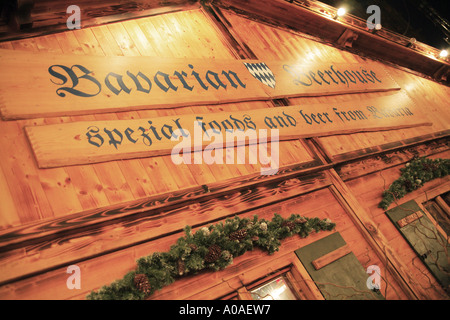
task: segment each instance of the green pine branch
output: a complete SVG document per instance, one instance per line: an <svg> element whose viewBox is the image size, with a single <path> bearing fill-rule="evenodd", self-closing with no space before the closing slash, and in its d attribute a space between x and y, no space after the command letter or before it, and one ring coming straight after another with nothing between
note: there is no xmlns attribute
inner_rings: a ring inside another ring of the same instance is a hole
<svg viewBox="0 0 450 320"><path fill-rule="evenodd" d="M172 283L182 276L190 275L206 270L218 271L225 268L232 263L234 258L254 249L259 248L270 254L278 251L283 239L296 235L307 237L311 232L330 231L336 227L329 219L309 218L294 214L286 220L276 213L271 221L260 219L255 215L252 219L235 217L216 224L201 228L194 233L189 225L184 228L185 235L179 238L175 244L166 252L156 252L145 257L138 259L136 269L128 273L121 279L115 281L109 285L103 286L100 290L91 292L86 298L92 300L139 300L144 299L160 289ZM134 280L136 275L146 275L150 290L145 292L137 287Z"/></svg>
<svg viewBox="0 0 450 320"><path fill-rule="evenodd" d="M404 167L400 169L401 174L399 178L392 183L387 190L382 193L382 200L379 204L379 207L387 210L391 203L403 197L407 194L423 186L425 183L434 179L443 177L449 174L450 170L450 159L431 159L424 157L416 158L409 162Z"/></svg>

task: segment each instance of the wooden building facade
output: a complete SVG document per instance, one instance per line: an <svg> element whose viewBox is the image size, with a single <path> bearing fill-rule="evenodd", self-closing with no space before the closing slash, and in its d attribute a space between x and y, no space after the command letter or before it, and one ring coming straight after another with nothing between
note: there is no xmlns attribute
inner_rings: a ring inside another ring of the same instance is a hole
<svg viewBox="0 0 450 320"><path fill-rule="evenodd" d="M167 252L184 234L185 225L196 231L235 217L271 220L277 214L286 219L295 213L308 218L330 219L336 226L332 231L311 232L308 237L292 236L282 240L277 252L270 254L257 248L234 258L230 265L219 271L206 270L178 277L173 282L154 292L147 299L256 299L261 286L275 279L287 285L295 298L305 300L379 298L391 300L445 300L449 298L448 240L450 181L448 175L433 179L394 201L387 209L379 207L383 194L400 176L400 170L416 158L449 159L450 112L449 61L434 57L438 51L423 44L409 46L407 40L386 30L375 33L364 28L365 21L349 15L341 19L334 19L335 9L314 1L241 1L133 1L126 5L119 1L80 1L82 29L67 30L65 9L72 1L37 1L29 9L15 12L16 32L4 24L0 48L22 54L91 56L98 57L151 57L169 59L238 60L318 62L329 64L372 64L385 70L389 76L427 118L431 125L287 139L279 142L279 169L275 175L261 175L262 163L220 164L175 164L167 154L43 168L39 165L25 128L93 121L130 120L227 112L247 112L307 104L330 104L386 97L385 91L305 96L291 96L161 108L33 117L0 120L0 271L0 299L85 299L91 292L122 278L135 268L138 259L156 252ZM409 226L420 230L423 219L428 222L425 248L419 248L399 224L400 218ZM81 283L79 289L68 286L69 266L78 266ZM365 282L373 272L377 266L381 276L379 290L369 290ZM324 267L313 269L311 263L325 260ZM396 220L392 216L399 209L408 212ZM4 92L0 90L0 104L5 105ZM68 159L76 156L75 152L63 155ZM28 70L16 70L26 78ZM433 267L437 259L445 263ZM439 257L429 262L436 251ZM419 212L421 217L410 216Z"/></svg>

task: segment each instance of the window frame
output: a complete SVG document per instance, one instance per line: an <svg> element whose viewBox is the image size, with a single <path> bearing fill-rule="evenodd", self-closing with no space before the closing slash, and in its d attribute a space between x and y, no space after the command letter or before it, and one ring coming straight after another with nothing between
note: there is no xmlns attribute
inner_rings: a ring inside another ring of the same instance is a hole
<svg viewBox="0 0 450 320"><path fill-rule="evenodd" d="M221 300L253 300L250 290L257 286L272 280L281 275L285 275L291 289L296 297L300 300L324 300L323 296L314 282L304 267L298 259L293 251L288 254L272 259L265 264L253 268L232 278L238 278L241 284L240 288L231 288L232 290L218 299ZM237 279L228 279L232 281Z"/></svg>

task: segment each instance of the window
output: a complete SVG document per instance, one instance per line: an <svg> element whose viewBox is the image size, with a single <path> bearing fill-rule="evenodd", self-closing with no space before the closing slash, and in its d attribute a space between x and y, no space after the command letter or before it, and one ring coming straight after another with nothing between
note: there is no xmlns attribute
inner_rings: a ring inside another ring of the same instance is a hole
<svg viewBox="0 0 450 320"><path fill-rule="evenodd" d="M450 192L446 192L445 194L439 195L434 198L423 203L423 205L437 223L448 236L450 233Z"/></svg>
<svg viewBox="0 0 450 320"><path fill-rule="evenodd" d="M294 293L285 275L281 275L263 284L258 286L250 291L251 295L254 300L298 300Z"/></svg>
<svg viewBox="0 0 450 320"><path fill-rule="evenodd" d="M410 200L385 212L400 232L416 253L418 258L423 262L445 290L449 290L450 286L450 279L449 275L450 269L448 257L448 251L450 250L447 235L443 235L444 229L441 218L446 218L440 214L446 214L441 205L445 204L440 201L442 197L436 196L431 200L417 198L414 200ZM439 219L434 216L437 215Z"/></svg>
<svg viewBox="0 0 450 320"><path fill-rule="evenodd" d="M229 279L226 285L234 290L219 298L221 300L306 300L317 299L320 294L318 291L316 292L308 286L303 277L302 271L298 270L300 262L293 252L292 255L286 256L271 260L271 261L245 273L245 275L241 274L235 279ZM268 269L272 269L269 265L281 267L284 263L286 265L267 274ZM242 284L242 286L232 288L230 284L236 282ZM249 281L245 281L246 276Z"/></svg>

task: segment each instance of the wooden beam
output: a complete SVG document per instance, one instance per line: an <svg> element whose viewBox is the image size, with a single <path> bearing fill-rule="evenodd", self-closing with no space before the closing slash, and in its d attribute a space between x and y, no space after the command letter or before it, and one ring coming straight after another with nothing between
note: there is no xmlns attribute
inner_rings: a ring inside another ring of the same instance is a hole
<svg viewBox="0 0 450 320"><path fill-rule="evenodd" d="M82 8L81 24L82 28L85 28L133 19L158 15L168 13L196 9L200 8L200 4L196 1L184 0L174 0L167 2L156 0L149 0L146 5L144 2L138 3L130 10L133 5L123 5L123 1L117 1L119 5L108 7L109 6L96 5L90 6L88 0L84 0L88 6L84 5L78 0L76 4ZM68 5L55 9L54 7L57 3L48 2L49 6L37 8L40 2L39 0L34 9L30 11L30 21L35 23L30 28L18 31L11 28L6 32L0 33L0 41L11 41L53 34L67 31L66 19L70 16L65 12Z"/></svg>
<svg viewBox="0 0 450 320"><path fill-rule="evenodd" d="M4 272L0 273L0 283L4 284L33 273L51 270L62 264L65 265L94 256L133 246L144 241L150 241L182 231L186 225L197 226L200 220L202 224L210 223L294 197L301 194L329 186L329 179L325 172L302 175L300 179L288 174L278 180L265 181L258 179L246 187L237 181L225 181L220 184L207 186L157 196L142 202L134 202L124 207L123 204L76 214L67 217L49 220L6 230L0 233L0 267ZM25 261L32 258L33 264L22 263L19 268L11 261ZM39 254L42 258L35 262L32 253ZM161 220L166 221L162 226ZM48 244L54 242L54 246Z"/></svg>
<svg viewBox="0 0 450 320"><path fill-rule="evenodd" d="M336 44L340 47L352 47L354 41L358 38L358 34L353 31L352 31L349 29L345 29L345 30L336 42Z"/></svg>
<svg viewBox="0 0 450 320"><path fill-rule="evenodd" d="M372 148L364 149L358 151L332 157L332 162L336 164L335 168L342 180L346 181L370 174L374 172L389 168L409 161L416 156L430 156L445 152L450 150L449 142L447 136L450 131L447 130L444 135L440 133L417 137L408 141L402 141L394 146L391 144L383 145Z"/></svg>
<svg viewBox="0 0 450 320"><path fill-rule="evenodd" d="M276 0L263 2L256 0L216 0L212 2L218 6L234 11L250 19L269 24L275 27L282 28L301 33L306 37L314 37L315 41L339 47L336 42L347 28L358 35L358 39L352 42L351 47L345 47L348 51L385 62L391 64L400 69L407 68L412 72L439 82L434 76L437 70L442 66L449 66L448 61L435 59L438 50L423 43L417 44L417 49L406 47L410 39L385 29L380 30L375 34L367 31L365 20L352 16L348 16L342 21L332 19L337 9L319 2L308 2L304 4L297 1L291 3L285 0ZM447 77L445 84L449 84Z"/></svg>
<svg viewBox="0 0 450 320"><path fill-rule="evenodd" d="M316 270L318 270L330 264L335 261L352 252L348 244L345 245L337 249L332 251L325 255L312 261L312 264Z"/></svg>
<svg viewBox="0 0 450 320"><path fill-rule="evenodd" d="M246 288L247 287L242 287L237 290L238 295L238 299L241 300L253 300L253 298L251 294Z"/></svg>
<svg viewBox="0 0 450 320"><path fill-rule="evenodd" d="M240 37L238 33L234 32L233 27L228 21L219 8L211 4L202 4L202 9L205 14L209 19L213 25L217 30L219 35L223 37L223 41L226 43L230 50L236 58L243 59L258 59L257 57L250 48Z"/></svg>

